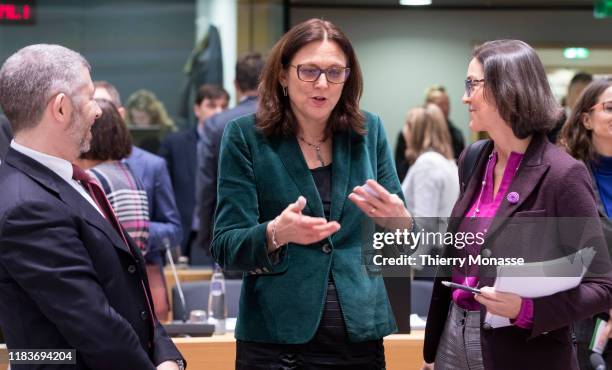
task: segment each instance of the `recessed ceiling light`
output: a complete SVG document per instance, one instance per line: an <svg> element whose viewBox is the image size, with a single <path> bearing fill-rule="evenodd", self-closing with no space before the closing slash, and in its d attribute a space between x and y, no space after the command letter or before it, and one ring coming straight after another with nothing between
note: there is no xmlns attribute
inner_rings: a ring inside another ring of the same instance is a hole
<svg viewBox="0 0 612 370"><path fill-rule="evenodd" d="M432 4L432 0L399 0L399 4L405 6L425 6L430 5Z"/></svg>

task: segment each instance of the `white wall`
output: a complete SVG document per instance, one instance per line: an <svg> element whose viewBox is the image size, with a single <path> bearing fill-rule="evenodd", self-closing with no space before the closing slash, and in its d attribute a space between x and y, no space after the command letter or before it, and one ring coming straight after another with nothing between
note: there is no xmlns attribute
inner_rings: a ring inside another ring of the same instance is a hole
<svg viewBox="0 0 612 370"><path fill-rule="evenodd" d="M543 11L435 10L373 9L291 8L292 25L312 17L322 17L338 25L350 38L356 50L363 70L365 85L362 108L379 114L383 119L391 146L395 147L395 139L402 126L406 111L411 107L422 103L425 89L432 84L442 84L446 86L451 98L451 119L469 138L468 115L461 101L463 93L463 82L473 46L482 41L503 38L517 38L534 45L573 45L595 44L612 46L612 19L594 20L590 11Z"/></svg>

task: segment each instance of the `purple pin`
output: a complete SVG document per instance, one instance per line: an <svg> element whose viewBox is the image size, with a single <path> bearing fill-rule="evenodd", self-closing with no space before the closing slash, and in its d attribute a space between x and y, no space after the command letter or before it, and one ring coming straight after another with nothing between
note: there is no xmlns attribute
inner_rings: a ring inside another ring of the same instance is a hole
<svg viewBox="0 0 612 370"><path fill-rule="evenodd" d="M518 203L520 198L518 193L516 192L512 192L507 195L507 201L512 204L514 204Z"/></svg>

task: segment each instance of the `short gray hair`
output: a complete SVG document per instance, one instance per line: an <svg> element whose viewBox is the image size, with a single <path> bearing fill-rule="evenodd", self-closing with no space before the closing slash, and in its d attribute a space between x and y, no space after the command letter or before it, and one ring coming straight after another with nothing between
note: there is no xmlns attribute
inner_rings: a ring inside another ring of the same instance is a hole
<svg viewBox="0 0 612 370"><path fill-rule="evenodd" d="M72 99L75 92L83 82L81 75L83 66L90 71L92 67L83 56L74 51L59 45L37 44L22 48L7 59L0 70L0 105L11 123L14 133L35 127L41 119L48 102L53 96L59 93L65 93Z"/></svg>
<svg viewBox="0 0 612 370"><path fill-rule="evenodd" d="M94 87L97 89L101 88L102 89L106 90L106 91L109 95L111 99L111 101L115 106L117 108L121 108L122 106L121 102L120 95L116 87L107 81L103 80L97 80L99 81L94 81Z"/></svg>

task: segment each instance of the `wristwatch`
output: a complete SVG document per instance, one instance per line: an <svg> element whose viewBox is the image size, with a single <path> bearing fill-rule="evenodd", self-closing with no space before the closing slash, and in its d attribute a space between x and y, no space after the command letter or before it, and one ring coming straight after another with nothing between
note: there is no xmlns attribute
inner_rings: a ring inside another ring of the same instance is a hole
<svg viewBox="0 0 612 370"><path fill-rule="evenodd" d="M183 360L182 359L178 359L174 361L178 364L179 370L185 370L185 364Z"/></svg>

